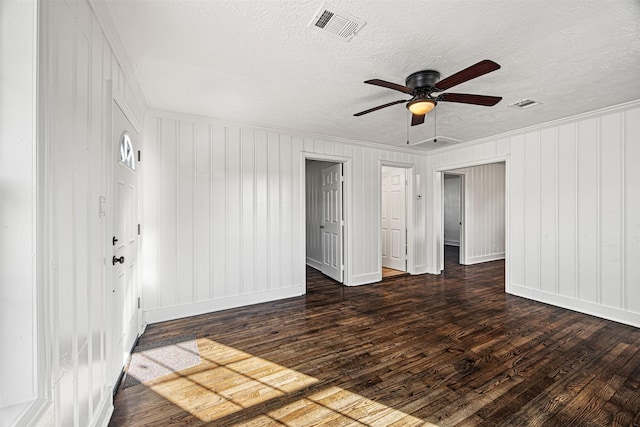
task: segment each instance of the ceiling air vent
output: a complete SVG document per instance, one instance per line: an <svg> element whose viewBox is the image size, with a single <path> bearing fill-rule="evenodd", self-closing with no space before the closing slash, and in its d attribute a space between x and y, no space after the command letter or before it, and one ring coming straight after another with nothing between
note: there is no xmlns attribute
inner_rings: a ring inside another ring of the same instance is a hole
<svg viewBox="0 0 640 427"><path fill-rule="evenodd" d="M346 41L350 41L360 29L364 26L366 22L344 12L339 11L327 7L323 4L314 16L309 25L310 26L326 32L336 37Z"/></svg>
<svg viewBox="0 0 640 427"><path fill-rule="evenodd" d="M522 100L512 104L510 104L510 106L518 109L523 109L530 108L537 105L541 104L540 102L530 99L524 99Z"/></svg>

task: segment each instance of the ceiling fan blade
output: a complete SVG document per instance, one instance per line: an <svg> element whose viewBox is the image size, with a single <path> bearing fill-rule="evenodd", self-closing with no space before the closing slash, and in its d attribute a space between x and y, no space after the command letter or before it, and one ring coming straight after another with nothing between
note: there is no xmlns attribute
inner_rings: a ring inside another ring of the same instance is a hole
<svg viewBox="0 0 640 427"><path fill-rule="evenodd" d="M363 111L354 114L354 116L359 116L388 107L396 104L405 103L408 101L406 100L400 100L392 102L382 105Z"/></svg>
<svg viewBox="0 0 640 427"><path fill-rule="evenodd" d="M439 101L453 102L471 104L487 106L492 106L498 103L503 98L501 97L482 95L467 94L455 93L445 93L437 97Z"/></svg>
<svg viewBox="0 0 640 427"><path fill-rule="evenodd" d="M378 79L373 79L363 82L365 83L383 87L399 91L405 93L409 94L413 94L413 89L408 87L397 84L390 82Z"/></svg>
<svg viewBox="0 0 640 427"><path fill-rule="evenodd" d="M425 115L419 115L413 114L412 117L411 122L411 126L414 126L419 125L424 123L425 119Z"/></svg>
<svg viewBox="0 0 640 427"><path fill-rule="evenodd" d="M500 65L490 60L483 60L440 81L435 86L436 91L442 91L467 81L497 70L501 68Z"/></svg>

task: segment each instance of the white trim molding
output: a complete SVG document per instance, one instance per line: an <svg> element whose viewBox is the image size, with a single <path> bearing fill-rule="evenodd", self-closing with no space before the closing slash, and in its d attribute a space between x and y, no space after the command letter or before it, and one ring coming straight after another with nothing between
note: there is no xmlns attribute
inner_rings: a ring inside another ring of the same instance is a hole
<svg viewBox="0 0 640 427"><path fill-rule="evenodd" d="M378 167L380 172L380 177L378 189L379 196L382 191L382 167L388 167L401 168L406 170L405 214L406 218L406 242L407 247L406 260L406 272L412 275L416 275L416 265L415 258L416 249L415 226L417 213L415 204L416 194L416 173L415 171L416 167L415 163L393 161L380 159ZM378 233L378 253L380 280L382 280L382 250L381 233ZM381 214L382 208L382 199L378 196L378 215L379 229L382 229L382 218Z"/></svg>
<svg viewBox="0 0 640 427"><path fill-rule="evenodd" d="M352 262L353 258L352 251L353 250L351 229L352 221L352 194L351 190L352 186L352 158L343 156L324 154L302 151L300 154L301 163L300 170L301 189L300 199L300 212L302 213L299 226L301 238L297 250L301 254L306 254L306 169L305 165L307 160L316 160L343 164L343 180L344 184L343 191L343 219L344 223L343 236L343 265L344 269L343 284L346 285L350 284L352 280ZM306 289L306 262L301 266L303 270L301 273L304 280L304 284Z"/></svg>
<svg viewBox="0 0 640 427"><path fill-rule="evenodd" d="M573 123L580 120L585 120L591 118L599 117L608 114L629 110L640 106L640 99L603 108L546 122L537 124L523 128L473 140L433 150L428 151L428 156L432 156L448 152L470 147L481 144L528 133L542 130L547 128L558 127L565 124Z"/></svg>
<svg viewBox="0 0 640 427"><path fill-rule="evenodd" d="M552 293L526 287L512 283L511 282L509 290L510 294L553 305L559 307L591 315L640 328L640 313L631 312L623 309L586 301L582 301L577 299Z"/></svg>
<svg viewBox="0 0 640 427"><path fill-rule="evenodd" d="M134 83L131 85L135 93L136 98L140 100L147 106L146 98L140 87L137 77L124 45L121 40L118 32L113 22L113 18L110 5L108 1L100 0L87 0L91 7L102 29L106 39L112 51L128 81Z"/></svg>
<svg viewBox="0 0 640 427"><path fill-rule="evenodd" d="M144 311L144 320L146 324L151 324L181 318L234 308L247 306L262 303L304 295L306 290L304 285L300 285L286 288L269 291L210 300L186 304L177 305Z"/></svg>

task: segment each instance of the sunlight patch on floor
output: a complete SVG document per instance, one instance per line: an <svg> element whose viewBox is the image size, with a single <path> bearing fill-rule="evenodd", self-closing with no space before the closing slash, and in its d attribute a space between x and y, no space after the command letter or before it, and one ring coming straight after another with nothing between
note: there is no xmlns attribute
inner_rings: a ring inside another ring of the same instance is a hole
<svg viewBox="0 0 640 427"><path fill-rule="evenodd" d="M341 388L330 386L325 389L259 417L243 425L268 425L267 420L287 426L320 426L324 425L339 426L343 425L356 426L436 426L400 411Z"/></svg>
<svg viewBox="0 0 640 427"><path fill-rule="evenodd" d="M318 383L318 379L280 365L208 339L197 339L201 360L200 365L143 383L161 396L203 421L211 422L273 399L283 398L287 394L302 390ZM320 390L312 392L304 397L285 404L241 424L252 426L273 425L298 426L321 425L386 426L437 426L347 390L332 385Z"/></svg>

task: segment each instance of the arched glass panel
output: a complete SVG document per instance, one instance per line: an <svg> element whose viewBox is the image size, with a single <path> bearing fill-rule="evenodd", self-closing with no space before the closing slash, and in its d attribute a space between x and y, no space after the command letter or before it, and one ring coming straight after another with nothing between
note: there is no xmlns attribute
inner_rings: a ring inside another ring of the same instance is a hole
<svg viewBox="0 0 640 427"><path fill-rule="evenodd" d="M128 167L133 170L135 170L135 157L133 148L131 140L129 133L125 132L121 135L120 144L120 162L121 162Z"/></svg>

